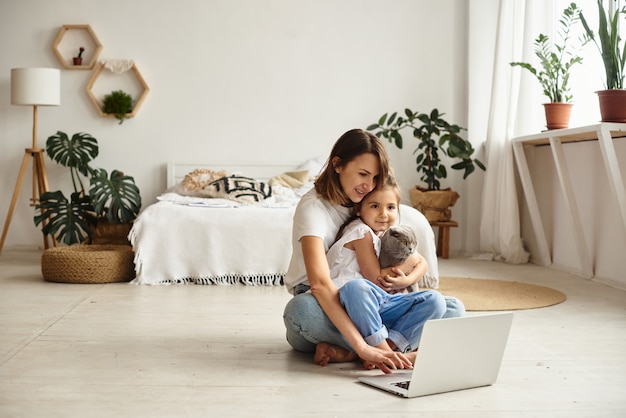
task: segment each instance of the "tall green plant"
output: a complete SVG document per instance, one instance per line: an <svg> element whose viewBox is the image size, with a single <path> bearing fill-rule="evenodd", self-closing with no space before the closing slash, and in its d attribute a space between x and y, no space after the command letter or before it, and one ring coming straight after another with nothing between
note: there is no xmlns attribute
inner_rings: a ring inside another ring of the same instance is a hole
<svg viewBox="0 0 626 418"><path fill-rule="evenodd" d="M569 103L573 99L569 84L571 67L582 62L582 57L578 56L578 51L590 40L585 36L578 39L577 44L572 43L573 30L580 19L580 10L575 3L571 3L568 7L564 9L560 21L559 37L561 44L552 44L548 36L540 33L534 42L535 54L542 68L538 69L531 64L523 62L511 62L510 65L522 67L534 75L540 83L544 94L553 102Z"/></svg>
<svg viewBox="0 0 626 418"><path fill-rule="evenodd" d="M84 242L92 236L92 227L97 226L98 218L105 217L112 223L128 223L135 219L141 209L141 196L133 178L113 169L110 177L105 169L93 169L90 164L99 152L97 140L87 133L76 133L70 139L66 133L59 131L47 139L46 152L51 159L63 166L69 168L74 191L70 195L70 199L66 198L62 191L52 191L43 193L36 207L37 212L34 218L35 225L43 224L42 231L45 235L52 235L58 240L68 245ZM89 190L85 190L82 178L89 178Z"/></svg>
<svg viewBox="0 0 626 418"><path fill-rule="evenodd" d="M606 75L605 86L607 90L614 89L624 89L624 85L626 57L626 44L621 37L619 32L620 28L620 15L626 16L626 5L621 10L616 7L612 14L610 9L605 9L602 0L597 0L598 12L599 19L597 36L591 29L582 12L580 18L588 37L592 39L602 57Z"/></svg>

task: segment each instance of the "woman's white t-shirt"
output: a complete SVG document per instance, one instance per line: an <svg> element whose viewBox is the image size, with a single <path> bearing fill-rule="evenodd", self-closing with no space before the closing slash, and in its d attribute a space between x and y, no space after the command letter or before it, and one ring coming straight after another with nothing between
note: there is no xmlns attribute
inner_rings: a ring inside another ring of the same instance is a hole
<svg viewBox="0 0 626 418"><path fill-rule="evenodd" d="M308 283L300 239L305 236L314 236L322 238L326 252L335 240L339 228L351 215L352 209L338 205L333 205L329 201L318 196L317 191L313 188L301 198L296 208L293 221L292 240L293 250L288 270L285 279L285 285L288 291L293 294L293 289L297 284Z"/></svg>

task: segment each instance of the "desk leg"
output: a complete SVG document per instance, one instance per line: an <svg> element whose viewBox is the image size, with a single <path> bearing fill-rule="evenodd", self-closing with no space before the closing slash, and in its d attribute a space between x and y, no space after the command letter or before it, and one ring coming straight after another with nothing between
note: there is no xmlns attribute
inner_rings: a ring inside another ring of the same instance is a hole
<svg viewBox="0 0 626 418"><path fill-rule="evenodd" d="M573 224L576 243L583 275L587 278L593 277L593 268L590 256L588 251L578 208L575 199L573 190L560 139L556 137L550 137L551 148L557 172L560 182L566 205L569 210Z"/></svg>
<svg viewBox="0 0 626 418"><path fill-rule="evenodd" d="M528 167L523 144L519 143L514 143L513 148L522 186L529 211L531 221L537 242L539 254L539 265L548 266L552 264L551 257L545 234L537 201Z"/></svg>
<svg viewBox="0 0 626 418"><path fill-rule="evenodd" d="M616 155L612 136L608 129L601 129L598 133L598 137L601 151L608 177L610 185L617 201L618 207L622 218L623 236L626 241L626 189L624 185Z"/></svg>

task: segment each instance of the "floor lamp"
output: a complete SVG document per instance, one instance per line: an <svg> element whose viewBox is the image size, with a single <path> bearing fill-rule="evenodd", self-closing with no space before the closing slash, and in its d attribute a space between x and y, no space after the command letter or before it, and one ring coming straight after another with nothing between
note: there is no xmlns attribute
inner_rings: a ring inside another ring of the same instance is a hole
<svg viewBox="0 0 626 418"><path fill-rule="evenodd" d="M16 68L11 70L11 105L33 106L33 121L32 148L26 148L9 208L0 242L0 254L2 251L8 230L15 208L24 177L31 159L33 160L33 169L31 206L35 205L41 195L48 190L48 184L44 161L44 150L37 145L37 114L38 106L60 106L60 70L52 68ZM47 237L44 235L44 247L49 248Z"/></svg>

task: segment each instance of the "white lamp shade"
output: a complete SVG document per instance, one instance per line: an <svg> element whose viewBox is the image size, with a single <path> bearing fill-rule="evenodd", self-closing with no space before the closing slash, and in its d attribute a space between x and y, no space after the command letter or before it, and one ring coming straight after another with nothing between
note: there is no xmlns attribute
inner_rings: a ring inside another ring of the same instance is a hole
<svg viewBox="0 0 626 418"><path fill-rule="evenodd" d="M60 70L52 68L16 68L11 70L11 105L20 105L56 106L60 105Z"/></svg>

